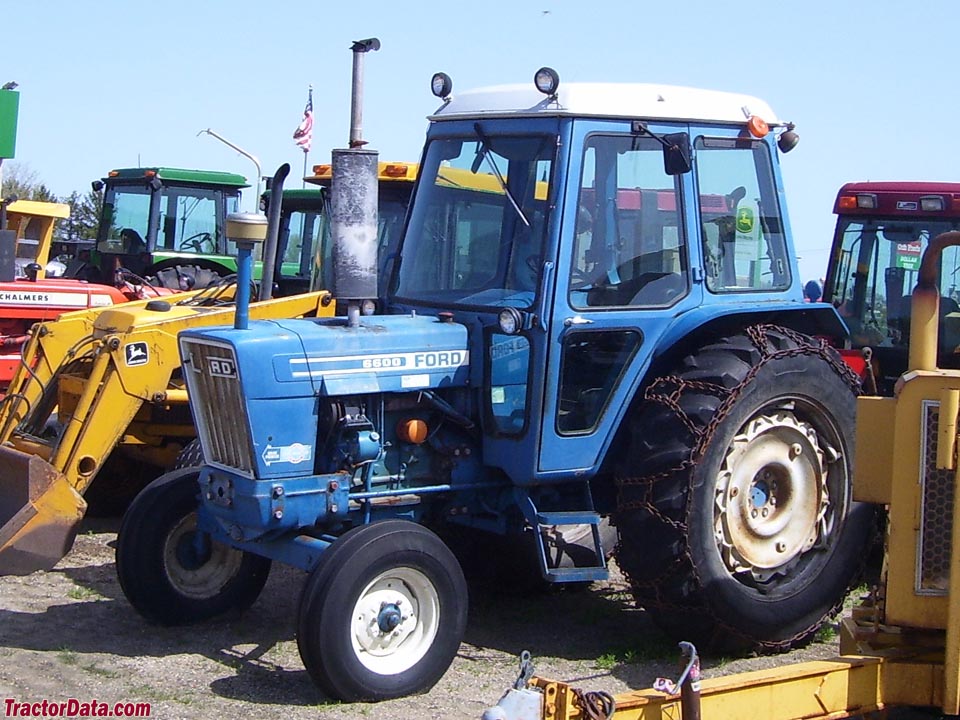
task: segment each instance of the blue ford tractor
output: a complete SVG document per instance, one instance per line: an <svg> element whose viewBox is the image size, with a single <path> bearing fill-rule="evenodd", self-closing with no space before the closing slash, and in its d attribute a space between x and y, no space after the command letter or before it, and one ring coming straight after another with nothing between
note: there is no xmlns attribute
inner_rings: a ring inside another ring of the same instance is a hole
<svg viewBox="0 0 960 720"><path fill-rule="evenodd" d="M356 148L334 152L335 296L349 305L345 318L248 321L238 310L236 326L181 332L181 358L206 465L168 473L144 490L129 509L118 537L117 568L126 597L145 618L164 624L193 622L254 603L275 560L309 572L301 597L296 639L306 669L326 694L344 700L377 700L425 691L445 673L460 644L467 617L465 570L499 568L505 585L523 580L512 556L535 546L540 578L557 583L604 579L608 573L601 522L606 518L617 528L616 559L640 603L667 632L716 651L779 651L803 643L837 607L861 568L874 514L851 499L850 486L857 379L833 349L847 331L831 305L803 303L778 159L798 142L795 130L755 97L667 86L560 84L556 72L544 67L532 84L453 94L448 76L437 74L432 85L442 104L432 115L400 251L376 315L376 152Z"/></svg>

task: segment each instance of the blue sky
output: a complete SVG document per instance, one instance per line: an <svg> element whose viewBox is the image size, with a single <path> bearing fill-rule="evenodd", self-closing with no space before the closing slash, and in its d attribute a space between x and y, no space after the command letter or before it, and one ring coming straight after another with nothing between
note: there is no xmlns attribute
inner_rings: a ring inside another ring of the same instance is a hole
<svg viewBox="0 0 960 720"><path fill-rule="evenodd" d="M783 159L788 205L804 278L823 275L833 226L832 202L842 183L855 180L958 180L958 108L955 52L960 4L954 0L906 3L889 0L756 3L691 0L681 3L540 0L536 2L489 0L477 3L397 2L181 1L149 3L109 0L87 3L53 1L19 4L5 31L2 82L19 82L20 112L16 159L3 165L21 164L59 196L86 189L112 167L160 165L226 170L254 177L254 163L200 130L210 128L258 158L264 174L271 175L282 162L290 162L294 178L303 171L304 155L291 140L312 84L316 119L309 165L329 161L329 149L346 146L349 135L349 96L353 40L377 36L383 48L366 56L363 135L384 160L417 160L424 137L427 116L439 104L429 91L430 76L439 69L453 76L454 90L530 80L539 66L554 66L563 81L650 82L741 92L766 99L782 119L796 122L801 144ZM244 209L252 209L252 193L248 193Z"/></svg>

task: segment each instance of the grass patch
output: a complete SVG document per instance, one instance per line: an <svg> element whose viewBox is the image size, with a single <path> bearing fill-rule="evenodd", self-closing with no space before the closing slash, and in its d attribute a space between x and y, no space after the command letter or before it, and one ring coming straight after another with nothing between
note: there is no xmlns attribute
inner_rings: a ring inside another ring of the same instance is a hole
<svg viewBox="0 0 960 720"><path fill-rule="evenodd" d="M78 661L77 655L74 651L64 648L57 652L57 658L62 664L69 665L76 665Z"/></svg>
<svg viewBox="0 0 960 720"><path fill-rule="evenodd" d="M815 632L814 641L820 643L832 643L836 641L838 637L838 633L837 626L833 623L825 623Z"/></svg>
<svg viewBox="0 0 960 720"><path fill-rule="evenodd" d="M639 646L620 647L620 649L602 654L595 660L594 664L598 669L609 670L618 665L625 664L637 664L649 662L677 659L679 651L676 643L669 640L665 637L655 637Z"/></svg>
<svg viewBox="0 0 960 720"><path fill-rule="evenodd" d="M134 697L143 698L152 702L174 702L183 705L192 705L192 699L190 695L184 693L162 692L158 688L147 685L139 685L131 689L130 697Z"/></svg>
<svg viewBox="0 0 960 720"><path fill-rule="evenodd" d="M605 653L597 658L594 663L595 667L602 670L610 670L618 664L617 654L613 653Z"/></svg>
<svg viewBox="0 0 960 720"><path fill-rule="evenodd" d="M82 669L94 675L105 678L112 679L122 676L120 672L99 667L99 666L94 663L88 665L82 666Z"/></svg>
<svg viewBox="0 0 960 720"><path fill-rule="evenodd" d="M91 588L75 585L68 590L67 595L70 599L77 600L86 600L96 598L101 598L102 596L99 592Z"/></svg>

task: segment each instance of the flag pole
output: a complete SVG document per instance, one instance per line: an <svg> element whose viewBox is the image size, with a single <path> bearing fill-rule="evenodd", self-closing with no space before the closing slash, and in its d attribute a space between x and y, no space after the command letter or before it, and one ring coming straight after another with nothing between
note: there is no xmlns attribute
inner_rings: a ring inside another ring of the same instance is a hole
<svg viewBox="0 0 960 720"><path fill-rule="evenodd" d="M312 93L313 87L311 83L308 87L308 100L304 110L304 117L292 136L295 142L303 151L304 155L302 181L302 188L305 188L305 180L308 170L308 155L312 144L313 112Z"/></svg>

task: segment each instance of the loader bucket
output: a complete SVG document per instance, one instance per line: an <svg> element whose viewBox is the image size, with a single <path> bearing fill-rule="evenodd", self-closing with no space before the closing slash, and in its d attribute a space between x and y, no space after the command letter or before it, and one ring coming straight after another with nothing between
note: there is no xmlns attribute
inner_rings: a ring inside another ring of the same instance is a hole
<svg viewBox="0 0 960 720"><path fill-rule="evenodd" d="M69 483L66 478L42 458L7 447L0 447L0 575L24 575L39 570L49 570L70 551L86 508L86 501Z"/></svg>

